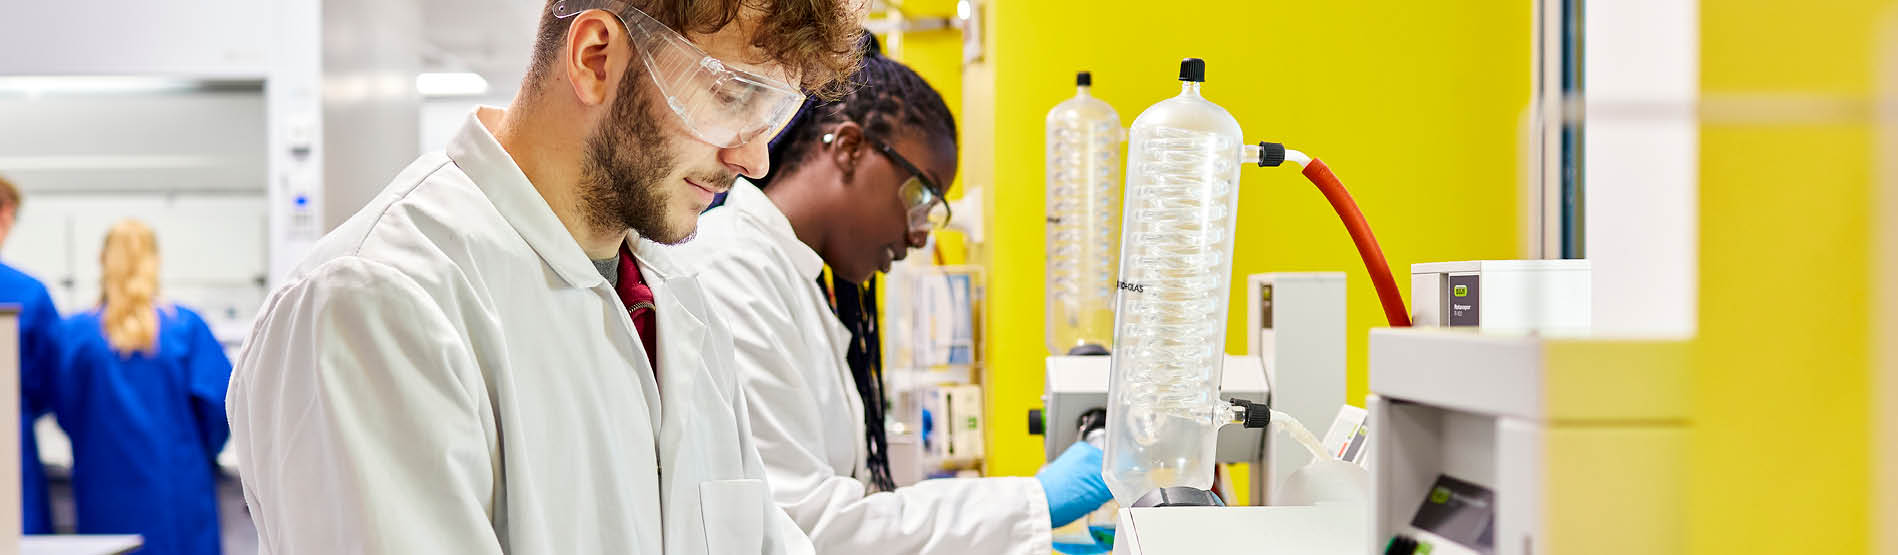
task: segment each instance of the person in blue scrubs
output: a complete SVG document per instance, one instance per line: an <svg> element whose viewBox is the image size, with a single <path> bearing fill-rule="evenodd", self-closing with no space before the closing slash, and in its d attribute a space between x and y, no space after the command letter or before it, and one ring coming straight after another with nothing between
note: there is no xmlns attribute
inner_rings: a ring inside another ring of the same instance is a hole
<svg viewBox="0 0 1898 555"><path fill-rule="evenodd" d="M63 366L54 384L54 415L70 437L73 450L73 486L79 534L141 534L146 542L141 555L217 554L221 552L216 492L216 456L230 435L223 406L232 366L204 320L183 306L157 302L158 255L154 233L142 223L129 220L115 225L107 235L102 260L102 305L66 319L63 338L67 346Z"/></svg>
<svg viewBox="0 0 1898 555"><path fill-rule="evenodd" d="M40 462L33 422L48 410L47 377L54 372L59 350L58 335L61 318L42 282L0 261L0 303L19 306L20 390L20 422L23 532L27 534L48 534L53 532L44 466ZM0 244L4 243L17 219L23 198L19 190L4 178L0 178Z"/></svg>

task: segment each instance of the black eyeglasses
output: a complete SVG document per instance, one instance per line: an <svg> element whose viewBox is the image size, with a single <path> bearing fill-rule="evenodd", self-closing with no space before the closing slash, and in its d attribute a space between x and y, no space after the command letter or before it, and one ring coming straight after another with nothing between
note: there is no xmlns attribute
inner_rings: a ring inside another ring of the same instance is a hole
<svg viewBox="0 0 1898 555"><path fill-rule="evenodd" d="M887 143L873 136L866 134L865 139L879 151L911 175L899 189L899 195L908 210L910 224L912 228L921 228L926 226L933 229L945 229L952 216L951 210L943 198L945 190L931 179L920 169L901 155Z"/></svg>

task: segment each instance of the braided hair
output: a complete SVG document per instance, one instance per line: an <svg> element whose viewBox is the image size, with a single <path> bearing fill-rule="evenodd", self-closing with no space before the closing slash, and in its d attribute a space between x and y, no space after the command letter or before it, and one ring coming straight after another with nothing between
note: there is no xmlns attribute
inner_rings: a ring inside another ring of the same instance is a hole
<svg viewBox="0 0 1898 555"><path fill-rule="evenodd" d="M809 159L811 154L821 143L821 136L833 126L847 121L859 123L867 134L890 140L903 133L921 133L918 138L946 140L953 146L957 144L958 133L956 123L941 95L912 69L902 63L884 56L874 35L865 33L863 42L864 54L857 70L849 79L849 91L842 97L828 102L813 98L805 104L792 121L770 144L770 162L773 169L766 177L750 181L760 187L767 187L774 177L793 174Z"/></svg>
<svg viewBox="0 0 1898 555"><path fill-rule="evenodd" d="M849 91L841 98L830 101L810 100L770 144L771 174L751 182L762 188L768 187L773 177L794 174L819 146L823 132L846 121L859 123L867 134L891 140L900 133L922 133L919 138L946 140L953 146L957 140L956 123L941 96L912 69L883 55L874 35L864 33L864 57L850 80ZM864 409L865 440L870 484L877 492L896 489L889 467L888 442L884 424L887 408L881 362L881 342L877 327L876 276L860 284L832 275L828 281L820 275L816 282L830 300L834 313L851 334L845 355Z"/></svg>

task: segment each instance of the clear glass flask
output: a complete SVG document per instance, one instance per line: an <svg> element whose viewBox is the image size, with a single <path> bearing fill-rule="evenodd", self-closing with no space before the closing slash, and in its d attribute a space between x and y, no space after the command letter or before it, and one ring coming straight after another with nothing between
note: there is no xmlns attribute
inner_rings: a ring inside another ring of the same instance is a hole
<svg viewBox="0 0 1898 555"><path fill-rule="evenodd" d="M1112 305L1119 245L1121 145L1124 135L1118 114L1110 105L1090 95L1091 73L1081 72L1076 76L1077 95L1053 107L1046 118L1047 208L1047 339L1050 355L1096 353L1111 348L1114 322Z"/></svg>
<svg viewBox="0 0 1898 555"><path fill-rule="evenodd" d="M1110 383L1104 477L1117 502L1126 507L1153 490L1181 485L1208 491L1213 485L1217 429L1236 420L1237 408L1219 399L1242 145L1242 128L1226 110L1200 96L1205 64L1196 58L1181 62L1181 93L1147 108L1133 123L1130 135Z"/></svg>

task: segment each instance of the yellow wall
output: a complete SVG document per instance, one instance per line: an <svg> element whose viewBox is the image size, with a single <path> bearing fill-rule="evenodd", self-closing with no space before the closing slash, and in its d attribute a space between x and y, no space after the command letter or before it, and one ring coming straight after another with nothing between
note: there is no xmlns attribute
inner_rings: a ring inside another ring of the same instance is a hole
<svg viewBox="0 0 1898 555"><path fill-rule="evenodd" d="M1870 120L1878 26L1889 28L1895 4L1889 0L1829 0L1801 3L1797 10L1773 0L1702 1L1701 290L1689 506L1693 553L1867 553L1872 526L1891 527L1890 515L1874 520L1870 508L1872 419L1870 389L1871 265L1873 130Z"/></svg>
<svg viewBox="0 0 1898 555"><path fill-rule="evenodd" d="M985 186L991 198L986 251L977 255L990 269L988 368L990 474L1029 475L1042 463L1041 439L1025 434L1025 411L1039 406L1043 386L1044 328L1044 254L1043 119L1048 109L1072 94L1075 70L1093 70L1096 95L1117 107L1127 125L1148 105L1176 93L1178 59L1191 56L1208 59L1207 96L1237 116L1251 140L1277 140L1325 159L1352 189L1400 276L1415 262L1519 257L1517 128L1529 94L1530 24L1529 3L1462 0L1439 2L1310 2L1297 4L1228 0L1176 5L1143 1L995 0L988 4L989 65L965 72L965 115L993 119L993 138L965 134L965 182ZM1348 399L1359 405L1366 392L1365 359L1367 328L1383 325L1381 311L1351 242L1322 196L1292 170L1246 169L1234 277L1265 271L1347 271L1350 279ZM984 154L970 150L993 149L993 177L976 175ZM1245 340L1235 332L1228 340L1229 351L1244 351ZM1236 310L1228 329L1242 329L1245 318Z"/></svg>

